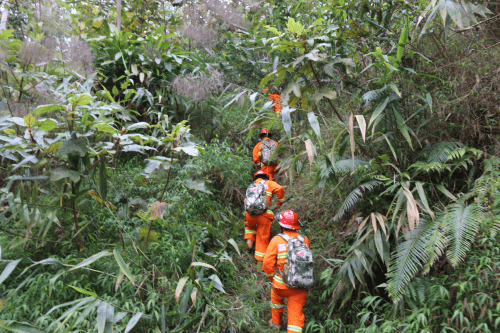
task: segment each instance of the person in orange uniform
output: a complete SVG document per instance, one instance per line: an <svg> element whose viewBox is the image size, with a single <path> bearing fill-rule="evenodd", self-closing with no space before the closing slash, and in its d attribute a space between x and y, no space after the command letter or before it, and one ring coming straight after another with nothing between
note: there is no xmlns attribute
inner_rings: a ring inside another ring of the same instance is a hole
<svg viewBox="0 0 500 333"><path fill-rule="evenodd" d="M244 238L247 242L249 250L255 246L255 252L254 256L257 261L262 262L268 246L270 239L271 224L274 219L274 215L271 210L267 210L265 213L257 215L250 215L246 212L245 234ZM285 194L282 186L273 181L269 180L266 174L261 169L254 174L254 182L266 181L264 183L266 190L267 197L269 201L269 205L272 205L272 195L275 194L278 201L276 206L280 206L283 203Z"/></svg>
<svg viewBox="0 0 500 333"><path fill-rule="evenodd" d="M269 180L273 180L274 172L275 174L276 170L277 165L275 164L271 165L266 165L261 162L261 149L262 141L267 140L272 140L272 134L267 128L263 128L260 132L259 136L262 140L254 147L253 152L253 160L256 165L261 167L261 170L267 175ZM277 146L277 142L273 140L276 144Z"/></svg>
<svg viewBox="0 0 500 333"><path fill-rule="evenodd" d="M280 98L279 92L278 88L274 86L273 88L272 86L270 93L269 98L275 102L275 104L272 108L272 109L277 115L281 115L281 104L279 104ZM265 87L264 92L266 92L270 89Z"/></svg>
<svg viewBox="0 0 500 333"><path fill-rule="evenodd" d="M271 241L267 249L264 259L263 270L267 275L272 284L271 293L271 306L272 318L269 323L271 327L281 329L283 326L283 313L285 306L284 298L288 298L287 304L288 318L287 332L290 333L302 332L304 326L305 318L302 310L306 300L308 289L298 289L289 287L284 284L279 273L283 268L286 261L288 243L281 236L277 235ZM282 229L282 232L291 237L300 235L297 231L300 227L297 214L290 210L281 213L278 222ZM303 242L310 248L310 241L306 235Z"/></svg>

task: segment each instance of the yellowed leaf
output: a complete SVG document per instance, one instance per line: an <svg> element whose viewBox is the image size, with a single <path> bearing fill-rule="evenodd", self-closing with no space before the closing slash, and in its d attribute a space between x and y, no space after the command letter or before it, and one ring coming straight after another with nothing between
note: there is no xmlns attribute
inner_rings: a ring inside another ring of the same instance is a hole
<svg viewBox="0 0 500 333"><path fill-rule="evenodd" d="M305 144L310 166L312 166L314 159L314 155L313 146L311 140L310 141L309 139L305 141Z"/></svg>
<svg viewBox="0 0 500 333"><path fill-rule="evenodd" d="M354 126L353 121L354 117L352 112L350 112L348 118L348 124L350 140L351 147L351 151L353 163L353 167L354 166L355 156L355 146L353 126Z"/></svg>

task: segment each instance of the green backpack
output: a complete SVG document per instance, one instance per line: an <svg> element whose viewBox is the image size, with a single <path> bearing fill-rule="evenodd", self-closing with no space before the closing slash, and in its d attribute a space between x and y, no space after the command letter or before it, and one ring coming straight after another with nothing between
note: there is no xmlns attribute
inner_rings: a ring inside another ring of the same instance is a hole
<svg viewBox="0 0 500 333"><path fill-rule="evenodd" d="M301 289L307 289L313 286L314 282L313 273L313 258L311 250L304 241L304 235L300 235L297 237L290 237L284 233L279 234L288 244L287 257L286 262L282 271L281 276L283 283L289 287Z"/></svg>

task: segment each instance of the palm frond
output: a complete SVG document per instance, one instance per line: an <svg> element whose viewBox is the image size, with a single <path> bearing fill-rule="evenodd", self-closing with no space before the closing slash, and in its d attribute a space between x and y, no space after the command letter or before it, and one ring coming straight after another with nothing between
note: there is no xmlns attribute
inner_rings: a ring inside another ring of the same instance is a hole
<svg viewBox="0 0 500 333"><path fill-rule="evenodd" d="M444 223L446 235L449 239L450 248L447 252L447 256L453 267L456 267L460 262L464 260L468 251L470 250L472 241L474 240L475 236L479 229L483 216L483 212L480 206L473 204L467 206L463 203L459 202L448 206Z"/></svg>
<svg viewBox="0 0 500 333"><path fill-rule="evenodd" d="M337 221L348 211L353 208L356 203L361 199L363 195L362 191L366 192L367 191L372 191L376 187L384 183L376 180L372 180L359 185L357 188L350 192L339 208L338 212L336 214L333 218L333 221Z"/></svg>
<svg viewBox="0 0 500 333"><path fill-rule="evenodd" d="M405 293L405 288L411 280L423 266L423 262L427 261L429 257L429 253L428 248L430 244L430 236L439 224L432 220L422 219L419 224L414 230L410 231L405 235L405 239L399 244L393 254L389 265L388 274L389 279L387 288L391 297L393 298L394 302L401 300Z"/></svg>

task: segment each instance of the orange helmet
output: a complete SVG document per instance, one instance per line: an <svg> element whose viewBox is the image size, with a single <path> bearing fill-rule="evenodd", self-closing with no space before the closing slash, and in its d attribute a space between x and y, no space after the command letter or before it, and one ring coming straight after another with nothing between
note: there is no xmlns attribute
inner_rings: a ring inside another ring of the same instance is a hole
<svg viewBox="0 0 500 333"><path fill-rule="evenodd" d="M271 133L267 128L263 128L260 132L260 134L271 134Z"/></svg>
<svg viewBox="0 0 500 333"><path fill-rule="evenodd" d="M266 178L268 178L267 174L264 171L260 170L258 171L254 174L254 175L253 179L255 180L258 176L262 176Z"/></svg>
<svg viewBox="0 0 500 333"><path fill-rule="evenodd" d="M287 210L287 211L282 212L279 217L279 221L278 222L281 227L288 229L293 229L297 230L300 229L300 225L299 221L298 216L296 213L291 210Z"/></svg>

